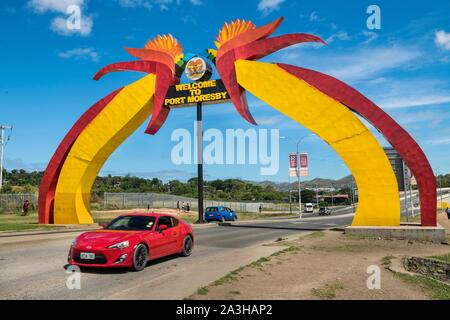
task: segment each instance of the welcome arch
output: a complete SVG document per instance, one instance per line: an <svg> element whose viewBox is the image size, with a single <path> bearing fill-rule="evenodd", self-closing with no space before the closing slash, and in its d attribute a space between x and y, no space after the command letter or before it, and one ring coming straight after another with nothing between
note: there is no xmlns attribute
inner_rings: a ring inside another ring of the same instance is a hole
<svg viewBox="0 0 450 320"><path fill-rule="evenodd" d="M249 123L257 124L249 112L245 94L247 90L277 110L313 131L331 146L342 158L354 176L359 192L359 203L352 225L359 226L398 226L400 222L400 203L396 178L383 149L370 131L353 113L358 113L376 127L397 150L413 172L419 187L423 226L436 226L436 190L434 174L423 152L411 136L380 108L353 88L334 78L315 71L288 65L257 62L260 58L290 45L303 42L323 42L319 37L306 34L291 34L268 38L282 22L282 18L259 28L248 22L239 20L223 26L216 41L217 50L208 49L209 59L214 62L231 99L237 110ZM39 191L39 223L92 223L89 207L90 192L96 176L111 153L152 114L146 133L155 134L163 124L170 111L163 103L170 86L178 83L186 63L183 58L181 45L170 35L159 37L149 42L144 49L126 49L129 53L141 59L137 61L116 63L103 68L93 79L98 79L109 72L130 70L148 73L143 78L110 94L91 107L75 124L58 147L45 172Z"/></svg>

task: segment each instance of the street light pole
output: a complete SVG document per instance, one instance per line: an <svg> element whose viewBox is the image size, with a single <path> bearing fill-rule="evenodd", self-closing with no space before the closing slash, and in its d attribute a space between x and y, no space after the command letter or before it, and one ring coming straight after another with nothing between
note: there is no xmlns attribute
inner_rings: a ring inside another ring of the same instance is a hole
<svg viewBox="0 0 450 320"><path fill-rule="evenodd" d="M306 138L311 136L314 134L309 134L302 137L298 140L297 139L296 148L297 168L298 188L298 196L299 214L299 218L303 217L302 216L301 205L301 190L300 171L300 163L299 154L300 156L299 147L300 143Z"/></svg>

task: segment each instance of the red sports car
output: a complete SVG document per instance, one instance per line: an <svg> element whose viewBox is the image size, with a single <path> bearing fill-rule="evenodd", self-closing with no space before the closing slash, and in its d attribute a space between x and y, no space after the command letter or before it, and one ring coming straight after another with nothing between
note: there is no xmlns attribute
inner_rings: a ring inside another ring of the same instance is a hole
<svg viewBox="0 0 450 320"><path fill-rule="evenodd" d="M69 264L90 267L127 267L137 271L143 270L148 260L170 255L177 254L188 257L192 251L194 243L194 236L192 227L184 221L170 215L164 214L131 213L119 216L99 230L83 233L73 241L69 253L68 260Z"/></svg>

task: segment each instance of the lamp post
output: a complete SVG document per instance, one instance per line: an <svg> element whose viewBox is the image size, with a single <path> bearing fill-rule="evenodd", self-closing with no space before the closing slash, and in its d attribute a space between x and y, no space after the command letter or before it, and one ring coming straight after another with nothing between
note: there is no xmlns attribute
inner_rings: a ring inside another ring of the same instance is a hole
<svg viewBox="0 0 450 320"><path fill-rule="evenodd" d="M299 218L303 217L302 216L301 205L301 190L300 171L300 163L299 154L300 156L299 147L301 142L305 139L314 135L315 134L309 134L304 136L297 140L296 140L283 136L279 137L282 139L285 139L293 141L296 141L296 148L297 168L298 188L298 196L299 214Z"/></svg>
<svg viewBox="0 0 450 320"><path fill-rule="evenodd" d="M302 141L307 138L313 135L314 134L309 134L307 135L306 135L297 140L296 144L296 148L297 168L298 188L298 202L299 208L298 212L299 214L299 218L303 217L302 216L302 208L301 193L301 189L300 170L301 166L299 157L300 155L300 153L299 148Z"/></svg>

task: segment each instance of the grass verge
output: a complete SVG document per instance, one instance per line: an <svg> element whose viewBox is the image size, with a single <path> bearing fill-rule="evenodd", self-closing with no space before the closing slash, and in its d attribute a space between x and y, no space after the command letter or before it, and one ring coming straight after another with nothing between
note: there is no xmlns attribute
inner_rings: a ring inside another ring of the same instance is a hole
<svg viewBox="0 0 450 320"><path fill-rule="evenodd" d="M396 276L403 280L414 284L419 286L424 290L430 293L431 298L437 300L450 300L450 286L444 283L428 277L421 275L413 275L395 272L395 276Z"/></svg>
<svg viewBox="0 0 450 320"><path fill-rule="evenodd" d="M450 300L450 285L445 283L423 275L413 275L400 272L394 271L390 269L393 260L398 258L394 256L386 256L382 258L382 265L387 269L391 271L397 277L402 280L416 285L429 294L432 299L439 300ZM430 258L440 259L441 260L450 258L450 254L446 255L440 256L434 256Z"/></svg>
<svg viewBox="0 0 450 320"><path fill-rule="evenodd" d="M442 261L449 263L450 263L450 253L443 255L430 256L429 258L430 258Z"/></svg>
<svg viewBox="0 0 450 320"><path fill-rule="evenodd" d="M330 284L325 284L323 287L319 288L313 288L311 291L312 294L318 298L323 299L332 299L336 298L338 289L339 290L343 290L344 286L339 282L335 282Z"/></svg>

